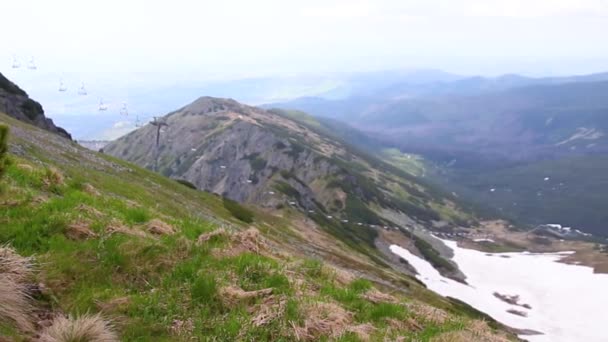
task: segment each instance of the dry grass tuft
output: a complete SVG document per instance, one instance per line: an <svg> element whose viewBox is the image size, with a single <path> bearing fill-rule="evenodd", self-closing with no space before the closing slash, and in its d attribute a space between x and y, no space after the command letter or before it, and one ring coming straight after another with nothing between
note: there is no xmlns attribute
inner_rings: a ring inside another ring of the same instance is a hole
<svg viewBox="0 0 608 342"><path fill-rule="evenodd" d="M78 341L95 342L118 342L119 339L111 324L106 321L99 315L84 315L78 318L58 316L54 319L52 325L44 329L41 333L38 342L74 342Z"/></svg>
<svg viewBox="0 0 608 342"><path fill-rule="evenodd" d="M28 293L28 279L31 278L33 270L33 263L31 258L23 257L10 247L6 245L0 247L0 321L12 322L19 331L26 333L32 332L34 328L31 319L31 314L32 310L31 299Z"/></svg>
<svg viewBox="0 0 608 342"><path fill-rule="evenodd" d="M307 306L304 310L304 314L306 318L303 326L297 326L292 323L295 338L299 341L304 340L312 341L317 340L323 336L327 336L331 338L338 338L348 331L351 326L353 314L335 303L330 303L318 302Z"/></svg>
<svg viewBox="0 0 608 342"><path fill-rule="evenodd" d="M370 336L376 329L373 325L369 323L364 323L366 324L361 324L354 326L348 327L348 331L356 334L360 340L364 341L368 341L370 340Z"/></svg>
<svg viewBox="0 0 608 342"><path fill-rule="evenodd" d="M32 309L30 297L28 296L24 285L19 283L5 274L0 274L0 321L7 322L11 322L20 332L29 333L33 331L34 327L31 320L31 313Z"/></svg>
<svg viewBox="0 0 608 342"><path fill-rule="evenodd" d="M372 288L362 295L361 297L373 303L377 304L382 302L391 303L396 303L399 301L394 296L381 292L374 288Z"/></svg>
<svg viewBox="0 0 608 342"><path fill-rule="evenodd" d="M255 306L251 309L251 313L255 313L255 315L251 321L253 325L257 327L269 324L276 319L284 314L287 301L286 297L283 296L279 297L273 296L269 296L261 303Z"/></svg>
<svg viewBox="0 0 608 342"><path fill-rule="evenodd" d="M139 229L135 228L131 228L126 226L119 221L118 220L114 220L106 227L106 231L111 234L117 233L132 236L144 238L149 236L145 233L145 232Z"/></svg>
<svg viewBox="0 0 608 342"><path fill-rule="evenodd" d="M230 247L215 254L224 257L231 257L239 255L246 252L265 255L269 256L268 246L258 230L255 228L249 228L247 230L235 233L230 236Z"/></svg>
<svg viewBox="0 0 608 342"><path fill-rule="evenodd" d="M90 224L85 221L79 221L81 222L76 222L69 225L68 226L65 232L66 236L71 239L76 240L85 240L91 238L97 237L97 234L90 229Z"/></svg>
<svg viewBox="0 0 608 342"><path fill-rule="evenodd" d="M37 204L42 204L48 202L48 197L41 195L37 195L39 196L35 196L32 200L32 203Z"/></svg>
<svg viewBox="0 0 608 342"><path fill-rule="evenodd" d="M418 331L422 331L424 329L423 325L422 325L412 318L408 318L404 321L395 319L393 318L389 318L388 320L387 318L388 325L397 330L406 330L418 332Z"/></svg>
<svg viewBox="0 0 608 342"><path fill-rule="evenodd" d="M265 289L253 291L245 291L238 287L234 286L228 286L220 289L219 293L220 293L223 302L228 305L234 305L242 302L246 302L256 298L265 297L271 295L273 290L272 288Z"/></svg>
<svg viewBox="0 0 608 342"><path fill-rule="evenodd" d="M418 302L414 303L410 303L407 305L409 310L410 310L419 318L424 321L429 322L436 324L444 324L450 320L451 316L445 311L441 309L425 304Z"/></svg>
<svg viewBox="0 0 608 342"><path fill-rule="evenodd" d="M17 163L17 167L21 170L28 172L32 172L34 171L34 167L28 164L22 163L18 164Z"/></svg>
<svg viewBox="0 0 608 342"><path fill-rule="evenodd" d="M62 173L57 169L53 167L47 168L42 178L42 180L43 184L47 187L64 185L65 181L65 179Z"/></svg>
<svg viewBox="0 0 608 342"><path fill-rule="evenodd" d="M76 210L89 215L97 217L101 217L105 215L93 207L84 204L80 204L75 208Z"/></svg>
<svg viewBox="0 0 608 342"><path fill-rule="evenodd" d="M170 329L172 334L178 336L186 336L192 334L192 333L194 329L194 324L191 318L189 318L186 320L173 319Z"/></svg>
<svg viewBox="0 0 608 342"><path fill-rule="evenodd" d="M347 285L351 283L352 281L356 279L356 276L352 273L343 269L331 266L325 266L323 267L327 267L334 277L334 279L338 284L343 285Z"/></svg>
<svg viewBox="0 0 608 342"><path fill-rule="evenodd" d="M88 183L84 183L86 184L83 184L83 191L88 194L94 196L100 196L101 194L94 186Z"/></svg>
<svg viewBox="0 0 608 342"><path fill-rule="evenodd" d="M202 234L198 237L197 242L198 246L212 239L213 238L220 236L227 236L228 232L223 228L219 228L211 232Z"/></svg>
<svg viewBox="0 0 608 342"><path fill-rule="evenodd" d="M176 233L175 229L170 225L166 223L159 219L154 219L149 222L148 222L146 226L148 231L153 234L158 235L172 235Z"/></svg>
<svg viewBox="0 0 608 342"><path fill-rule="evenodd" d="M33 262L32 258L24 257L16 253L15 250L7 245L3 246L0 246L0 276L6 277L11 279L17 283L24 283L27 279L31 277L33 270Z"/></svg>

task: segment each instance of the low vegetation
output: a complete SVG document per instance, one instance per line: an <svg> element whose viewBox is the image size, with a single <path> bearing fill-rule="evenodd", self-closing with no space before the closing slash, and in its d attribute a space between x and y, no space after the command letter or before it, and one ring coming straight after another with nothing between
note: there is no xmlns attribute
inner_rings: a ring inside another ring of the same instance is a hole
<svg viewBox="0 0 608 342"><path fill-rule="evenodd" d="M232 341L362 341L403 340L432 341L446 335L468 330L480 323L471 315L462 313L448 302L427 291L403 275L392 275L408 291L406 295L395 287L384 287L319 260L307 257L299 246L312 243L304 239L296 240L289 221L245 208L225 199L178 184L172 180L104 155L78 148L70 142L19 124L0 115L0 119L10 122L12 129L22 130L29 139L13 138L10 143L18 149L30 151L24 156L9 154L11 161L2 180L5 189L0 198L0 339L23 341L40 337L40 341L176 341L199 340ZM335 259L346 264L353 256L368 261L355 264L358 273L389 274L389 269L374 263L353 249L345 248ZM506 336L485 325L482 332L490 336ZM244 215L250 219L232 220Z"/></svg>
<svg viewBox="0 0 608 342"><path fill-rule="evenodd" d="M224 197L223 200L223 204L224 208L230 212L237 219L246 223L252 223L254 219L254 215L252 211L248 209L241 205L237 202Z"/></svg>

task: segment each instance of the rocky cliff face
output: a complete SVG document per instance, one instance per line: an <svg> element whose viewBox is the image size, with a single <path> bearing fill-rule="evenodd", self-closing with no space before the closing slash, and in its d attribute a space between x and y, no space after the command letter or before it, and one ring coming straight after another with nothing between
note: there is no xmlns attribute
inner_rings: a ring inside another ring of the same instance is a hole
<svg viewBox="0 0 608 342"><path fill-rule="evenodd" d="M71 140L70 134L62 128L55 125L51 119L45 117L42 106L37 102L29 98L26 92L21 89L5 77L0 72L0 112L4 112L10 116L38 127L57 134Z"/></svg>
<svg viewBox="0 0 608 342"><path fill-rule="evenodd" d="M386 165L360 153L344 143L323 132L318 122L308 122L291 118L276 111L268 111L240 104L232 100L202 97L191 104L165 116L162 121L168 125L161 128L158 149L156 145L157 127L149 124L111 143L103 149L106 153L137 163L150 169L155 169L168 176L189 181L200 189L216 193L238 201L266 207L279 208L288 206L306 212L363 225L391 225L410 226L419 222L443 221L458 224L469 218L449 199L438 195L413 178L388 170Z"/></svg>

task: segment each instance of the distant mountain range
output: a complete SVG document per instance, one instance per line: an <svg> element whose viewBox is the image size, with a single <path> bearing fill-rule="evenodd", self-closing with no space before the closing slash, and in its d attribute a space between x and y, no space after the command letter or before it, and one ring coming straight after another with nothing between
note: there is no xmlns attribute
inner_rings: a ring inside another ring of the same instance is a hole
<svg viewBox="0 0 608 342"><path fill-rule="evenodd" d="M514 75L491 78L476 77L419 84L405 82L381 89L373 93L336 100L317 98L301 98L289 102L272 104L266 106L302 110L318 116L340 120L363 132L376 144L375 148L397 147L403 152L423 155L427 162L427 176L470 199L490 205L495 209L522 222L533 224L558 222L601 234L608 234L608 218L601 207L608 202L608 164L605 160L608 153L608 73L554 78L531 78Z"/></svg>

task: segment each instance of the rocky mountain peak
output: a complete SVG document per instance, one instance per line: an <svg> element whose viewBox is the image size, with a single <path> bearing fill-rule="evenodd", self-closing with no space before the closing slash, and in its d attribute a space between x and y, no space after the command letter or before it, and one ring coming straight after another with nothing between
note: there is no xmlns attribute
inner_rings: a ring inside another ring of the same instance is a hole
<svg viewBox="0 0 608 342"><path fill-rule="evenodd" d="M24 122L34 125L38 127L57 134L67 139L71 139L71 135L64 129L55 125L52 120L44 115L44 111L40 103L30 99L27 93L0 73L0 111L5 113L12 117Z"/></svg>

